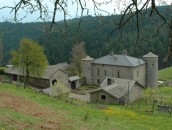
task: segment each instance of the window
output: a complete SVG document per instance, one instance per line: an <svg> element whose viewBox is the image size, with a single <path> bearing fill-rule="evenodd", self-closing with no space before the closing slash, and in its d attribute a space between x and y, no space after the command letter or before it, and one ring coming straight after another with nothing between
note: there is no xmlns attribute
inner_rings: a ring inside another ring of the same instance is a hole
<svg viewBox="0 0 172 130"><path fill-rule="evenodd" d="M105 95L101 95L101 99L104 100L106 100L106 96Z"/></svg>
<svg viewBox="0 0 172 130"><path fill-rule="evenodd" d="M100 82L98 78L97 81L98 85Z"/></svg>
<svg viewBox="0 0 172 130"><path fill-rule="evenodd" d="M139 77L139 71L137 71L137 77Z"/></svg>
<svg viewBox="0 0 172 130"><path fill-rule="evenodd" d="M99 70L98 68L97 73L99 76Z"/></svg>
<svg viewBox="0 0 172 130"><path fill-rule="evenodd" d="M113 84L111 82L111 79L109 77L107 80L107 85Z"/></svg>
<svg viewBox="0 0 172 130"><path fill-rule="evenodd" d="M106 69L104 72L105 76L106 74Z"/></svg>
<svg viewBox="0 0 172 130"><path fill-rule="evenodd" d="M120 73L119 71L117 77L120 78Z"/></svg>
<svg viewBox="0 0 172 130"><path fill-rule="evenodd" d="M57 84L57 80L55 78L52 82L52 85L56 85Z"/></svg>

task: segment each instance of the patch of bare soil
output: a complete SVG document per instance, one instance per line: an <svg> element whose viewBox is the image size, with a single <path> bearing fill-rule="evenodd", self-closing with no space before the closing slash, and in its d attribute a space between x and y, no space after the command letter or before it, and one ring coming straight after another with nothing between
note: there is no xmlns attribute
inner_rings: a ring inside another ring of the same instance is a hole
<svg viewBox="0 0 172 130"><path fill-rule="evenodd" d="M64 113L57 112L50 110L50 108L43 106L28 99L22 98L18 96L14 95L10 93L4 92L0 92L0 108L9 108L17 112L23 113L24 114L33 116L33 118L37 118L42 123L35 124L37 123L34 123L18 121L8 117L8 116L1 117L0 121L2 121L6 123L14 126L18 129L30 128L37 129L46 129L44 130L53 129L59 129L57 130L64 129L72 129L72 127L65 124L65 122L71 122L71 120L64 118Z"/></svg>

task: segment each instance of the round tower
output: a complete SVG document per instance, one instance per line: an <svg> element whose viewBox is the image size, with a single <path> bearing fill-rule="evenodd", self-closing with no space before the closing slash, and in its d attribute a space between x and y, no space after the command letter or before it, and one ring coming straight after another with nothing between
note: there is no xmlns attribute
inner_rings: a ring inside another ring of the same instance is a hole
<svg viewBox="0 0 172 130"><path fill-rule="evenodd" d="M145 59L146 65L146 86L148 87L155 88L157 87L158 77L158 56L150 52L149 53L143 56L144 61Z"/></svg>
<svg viewBox="0 0 172 130"><path fill-rule="evenodd" d="M81 59L82 63L82 76L86 78L86 83L88 84L92 84L92 64L94 61L94 59L88 56L85 58Z"/></svg>

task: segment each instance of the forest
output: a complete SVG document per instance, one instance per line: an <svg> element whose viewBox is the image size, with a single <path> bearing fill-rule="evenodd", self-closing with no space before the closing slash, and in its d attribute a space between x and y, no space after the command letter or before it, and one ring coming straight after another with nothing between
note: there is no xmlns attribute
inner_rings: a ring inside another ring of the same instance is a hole
<svg viewBox="0 0 172 130"><path fill-rule="evenodd" d="M169 41L169 28L165 23L162 27L161 24L163 23L162 18L156 15L149 16L149 11L144 13L140 14L139 20L139 24L140 30L138 43L137 40L138 32L135 23L136 19L133 17L133 22L129 22L124 26L110 35L110 34L116 26L114 22L118 20L121 16L120 15L102 16L93 17L91 16L86 16L81 19L80 18L70 19L65 22L64 21L60 21L53 25L53 32L47 32L46 29L51 23L43 23L39 22L35 23L12 23L7 21L0 23L0 31L2 35L3 56L1 65L9 64L10 55L10 51L19 48L19 43L22 38L27 37L36 40L39 44L43 46L49 62L49 64L56 64L62 62L70 62L71 56L71 51L73 44L84 41L85 45L85 49L87 54L93 58L97 58L109 54L111 50L116 54L121 54L123 50L127 51L128 55L140 58L145 54L151 51L159 56L159 69L166 68L167 64L162 63L163 59L167 52ZM158 8L161 14L166 18L169 24L171 20L171 8L168 8L168 6L162 6ZM171 66L172 61L171 63L171 59L167 66Z"/></svg>

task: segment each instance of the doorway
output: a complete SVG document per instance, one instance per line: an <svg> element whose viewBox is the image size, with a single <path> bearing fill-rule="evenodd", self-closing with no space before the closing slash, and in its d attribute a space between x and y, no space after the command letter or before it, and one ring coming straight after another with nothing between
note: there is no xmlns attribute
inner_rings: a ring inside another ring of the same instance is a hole
<svg viewBox="0 0 172 130"><path fill-rule="evenodd" d="M73 81L71 83L71 89L76 89L76 83L77 82Z"/></svg>

